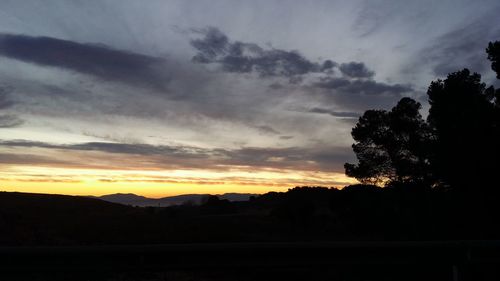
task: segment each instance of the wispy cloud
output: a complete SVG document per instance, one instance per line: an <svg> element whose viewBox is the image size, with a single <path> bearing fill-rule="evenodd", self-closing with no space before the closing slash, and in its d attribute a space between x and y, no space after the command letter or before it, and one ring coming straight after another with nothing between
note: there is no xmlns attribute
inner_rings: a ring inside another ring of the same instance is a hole
<svg viewBox="0 0 500 281"><path fill-rule="evenodd" d="M15 103L8 97L10 90L2 87L0 87L0 128L12 128L17 127L23 124L25 122L17 116L13 114L2 114L3 112L2 111L10 108L14 106Z"/></svg>
<svg viewBox="0 0 500 281"><path fill-rule="evenodd" d="M21 126L24 122L23 120L14 115L0 115L0 128L11 128Z"/></svg>
<svg viewBox="0 0 500 281"><path fill-rule="evenodd" d="M329 109L323 108L315 107L308 110L307 111L307 112L314 113L323 114L327 114L335 117L344 118L356 118L360 116L360 114L355 112L351 112L337 111Z"/></svg>

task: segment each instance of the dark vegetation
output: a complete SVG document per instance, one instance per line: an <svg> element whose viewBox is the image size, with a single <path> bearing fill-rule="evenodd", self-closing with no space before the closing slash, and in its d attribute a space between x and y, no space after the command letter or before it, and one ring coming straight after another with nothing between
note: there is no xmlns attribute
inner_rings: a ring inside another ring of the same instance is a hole
<svg viewBox="0 0 500 281"><path fill-rule="evenodd" d="M185 205L166 207L132 207L81 197L1 192L0 200L0 245L89 245L223 242L334 241L356 240L377 241L496 239L500 238L500 226L498 222L500 207L497 197L490 197L476 204L471 198L460 193L414 187L381 188L368 185L354 185L341 190L316 187L298 187L283 193L269 193L248 201L234 202L219 199L215 196L209 198L205 204L199 206Z"/></svg>

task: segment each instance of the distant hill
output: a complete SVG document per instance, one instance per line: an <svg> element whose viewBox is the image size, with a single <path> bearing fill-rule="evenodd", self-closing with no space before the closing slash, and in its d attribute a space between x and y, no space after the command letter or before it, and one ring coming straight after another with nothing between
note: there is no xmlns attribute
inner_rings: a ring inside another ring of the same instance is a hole
<svg viewBox="0 0 500 281"><path fill-rule="evenodd" d="M170 206L187 204L192 205L201 205L211 194L190 194L165 197L156 199L154 198L149 198L130 193L118 193L114 194L105 195L98 197L94 197L105 201L127 205L145 207L151 206L158 207L166 207ZM232 202L239 201L248 201L251 196L258 196L258 194L240 193L226 193L221 195L216 195L221 199L225 199Z"/></svg>

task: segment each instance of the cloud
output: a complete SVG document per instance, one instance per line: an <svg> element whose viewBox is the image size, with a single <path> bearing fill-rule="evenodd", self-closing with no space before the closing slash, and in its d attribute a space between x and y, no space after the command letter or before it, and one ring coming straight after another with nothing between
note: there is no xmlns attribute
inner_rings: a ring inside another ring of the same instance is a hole
<svg viewBox="0 0 500 281"><path fill-rule="evenodd" d="M280 132L270 126L266 125L262 125L260 126L255 126L255 127L260 133L264 134L273 135L277 135L281 134Z"/></svg>
<svg viewBox="0 0 500 281"><path fill-rule="evenodd" d="M7 96L10 92L10 90L6 88L2 87L0 87L0 109L5 109L10 107L14 105L14 102L7 97Z"/></svg>
<svg viewBox="0 0 500 281"><path fill-rule="evenodd" d="M230 157L224 162L230 165L241 165L257 167L269 167L283 169L312 170L331 171L343 172L343 164L354 157L353 156L350 148L342 148L338 147L322 148L319 147L315 148L290 147L284 148L256 148L248 147L225 152Z"/></svg>
<svg viewBox="0 0 500 281"><path fill-rule="evenodd" d="M354 94L371 95L399 95L406 92L411 92L413 91L412 87L408 85L394 84L388 84L381 82L377 82L373 80L351 80L344 78L330 77L326 77L315 83L314 86L325 89L334 89L344 93Z"/></svg>
<svg viewBox="0 0 500 281"><path fill-rule="evenodd" d="M23 124L24 122L23 120L12 114L0 114L0 128L10 128L17 127ZM0 87L0 110L4 110L13 107L15 103L7 97L11 90L3 87Z"/></svg>
<svg viewBox="0 0 500 281"><path fill-rule="evenodd" d="M330 171L343 172L343 164L354 159L350 148L334 147L316 147L312 148L302 147L270 148L262 148L246 147L238 149L208 149L186 146L158 146L146 144L109 143L99 142L94 142L75 144L54 144L42 142L19 140L0 141L0 146L8 148L24 148L22 153L29 153L29 148L37 148L37 153L41 153L39 149L48 149L47 156L43 155L25 157L20 154L5 158L13 160L17 164L29 164L29 159L33 157L35 165L49 165L49 159L55 156L54 165L65 165L74 167L109 168L121 167L125 169L139 168L144 169L157 169L161 168L168 169L211 169L218 170L233 169L239 167L252 167L256 169L270 168L309 171ZM57 160L58 152L67 157L64 162ZM72 157L70 152L77 152L76 156Z"/></svg>
<svg viewBox="0 0 500 281"><path fill-rule="evenodd" d="M310 126L301 132L298 126L289 126L288 121L280 116L288 104L301 104L312 97L300 96L301 85L308 85L317 75L331 77L339 72L331 73L336 63L329 61L312 62L297 53L261 47L250 43L234 42L215 28L201 30L202 37L191 41L209 61L223 69L223 65L219 60L230 55L240 55L252 61L252 71L265 75L284 77L291 82L304 80L298 84L287 83L278 79L260 80L248 75L231 75L218 71L209 71L205 68L181 59L169 58L168 62L147 55L144 59L131 59L134 65L129 72L114 74L116 69L96 59L96 67L102 65L102 72L80 67L80 60L46 62L45 48L35 49L34 58L23 53L23 61L36 60L35 64L20 64L26 77L16 78L16 73L10 73L9 83L16 88L16 102L20 103L19 111L29 115L49 119L54 127L91 131L89 123L100 122L95 128L127 126L132 123L141 124L141 128L131 134L139 141L145 141L140 132L146 123L162 124L164 131L175 130L178 135L187 136L193 131L197 137L203 131L206 141L231 143L242 140L238 132L264 123L268 128L256 128L260 134L248 145L260 145L264 142L270 142L270 135L297 135L295 140L299 143L301 134L314 134L315 129ZM32 37L21 35L9 35L8 39L0 39L10 44L18 40L35 45L74 46L83 53L88 52L90 57L104 50L111 53L111 57L123 56L127 60L141 54L120 51L104 46L99 46L45 37ZM66 70L79 71L92 71L91 75L105 80L120 79L118 84L92 78L73 75ZM222 129L221 122L230 122L235 130L224 138L217 136ZM164 89L148 89L152 81ZM295 123L309 123L314 121L298 120L302 116L297 116ZM280 72L283 65L292 72ZM310 74L318 70L310 77L298 73ZM36 65L58 67L43 68ZM268 87L270 83L275 83L272 89ZM77 121L77 127L69 123ZM112 73L103 76L103 71ZM196 137L195 143L199 143L200 139ZM18 62L11 60L13 66ZM46 75L52 79L43 79ZM128 75L137 77L124 77Z"/></svg>
<svg viewBox="0 0 500 281"><path fill-rule="evenodd" d="M299 76L311 73L329 73L337 64L329 59L322 62L313 62L309 60L296 51L288 51L277 49L265 49L254 43L246 43L238 41L231 42L227 36L214 26L199 30L194 31L204 36L201 38L191 40L191 44L198 52L192 59L194 62L207 64L211 63L215 63L219 64L222 70L227 72L246 73L255 71L262 77L272 77L274 76L290 78L295 76Z"/></svg>
<svg viewBox="0 0 500 281"><path fill-rule="evenodd" d="M181 156L205 154L209 154L209 150L205 150L192 147L158 146L143 144L112 143L110 142L91 142L76 144L53 144L44 142L17 140L13 140L11 141L1 141L0 145L4 146L19 147L33 147L55 149L73 150L92 151L99 151L109 153L131 154L144 155L177 155Z"/></svg>
<svg viewBox="0 0 500 281"><path fill-rule="evenodd" d="M368 69L364 63L360 62L351 62L349 63L343 63L339 66L339 70L345 75L354 78L370 78L374 76L375 74L376 73Z"/></svg>
<svg viewBox="0 0 500 281"><path fill-rule="evenodd" d="M485 52L488 42L500 39L500 27L492 23L497 21L498 15L498 9L497 11L489 13L480 19L472 22L466 22L463 26L456 28L441 35L434 39L431 44L421 50L412 63L417 64L430 65L434 74L440 76L445 76L449 73L458 71L464 68L468 68L475 72L484 73L489 70L490 63ZM407 71L414 71L414 65L409 65Z"/></svg>
<svg viewBox="0 0 500 281"><path fill-rule="evenodd" d="M325 101L337 108L345 106L345 110L337 111L329 110L329 114L336 117L351 118L359 116L356 112L368 109L368 106L381 106L386 107L392 104L405 93L413 93L414 89L410 85L390 84L373 80L375 72L367 67L364 62L351 62L338 64L330 60L319 62L312 62L296 52L292 52L276 49L266 49L256 44L233 41L219 29L212 27L194 31L203 36L193 40L189 43L199 52L193 57L193 61L200 63L218 65L220 70L227 72L240 73L247 73L254 72L263 77L284 77L289 79L291 89L275 81L269 85L268 89L278 93L287 92L292 94L286 94L288 101L293 101L300 107L299 103L304 103L303 97L294 96L297 83L305 86L301 88L309 100L316 90L320 89L321 95L317 101L321 102ZM337 76L333 69L337 67L342 76ZM321 75L305 77L308 74L322 74Z"/></svg>
<svg viewBox="0 0 500 281"><path fill-rule="evenodd" d="M37 175L35 176L23 177L23 176L5 178L0 177L0 181L7 181L26 182L47 183L80 183L83 181L79 180L72 179L61 177L63 178L56 176L57 177L52 176L42 175Z"/></svg>
<svg viewBox="0 0 500 281"><path fill-rule="evenodd" d="M25 153L21 154L7 153L0 153L0 164L15 165L38 165L43 166L48 165L55 165L70 166L71 163L53 158L53 157L42 156L34 154Z"/></svg>
<svg viewBox="0 0 500 281"><path fill-rule="evenodd" d="M48 37L35 37L17 34L0 34L0 55L8 58L44 66L56 67L94 76L104 80L118 81L130 84L138 83L145 86L163 89L168 78L162 76L158 70L164 62L163 59L130 52L113 49L104 45L90 44L83 44L77 42Z"/></svg>
<svg viewBox="0 0 500 281"><path fill-rule="evenodd" d="M10 128L17 127L23 124L24 122L23 120L14 115L0 115L0 128Z"/></svg>
<svg viewBox="0 0 500 281"><path fill-rule="evenodd" d="M324 112L319 112L324 108L316 109L314 113L323 113L339 115L348 115L353 118L356 112L361 112L366 110L375 108L384 109L392 107L402 96L414 96L418 93L411 85L395 84L390 84L369 79L350 79L346 77L323 77L309 86L308 90L310 95L313 95L323 100L323 102L329 105L334 105L335 108L342 108L342 112L331 112L328 109Z"/></svg>
<svg viewBox="0 0 500 281"><path fill-rule="evenodd" d="M355 112L350 112L338 111L322 108L315 107L308 110L307 112L313 113L324 114L328 114L335 117L346 118L357 118L361 115L359 113Z"/></svg>
<svg viewBox="0 0 500 281"><path fill-rule="evenodd" d="M273 90L277 90L282 89L285 87L282 84L278 83L273 83L268 86L268 87Z"/></svg>

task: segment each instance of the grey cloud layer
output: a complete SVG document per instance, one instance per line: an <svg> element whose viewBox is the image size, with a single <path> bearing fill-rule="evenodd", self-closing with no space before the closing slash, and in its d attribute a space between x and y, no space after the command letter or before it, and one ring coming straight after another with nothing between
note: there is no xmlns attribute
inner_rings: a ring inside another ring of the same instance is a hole
<svg viewBox="0 0 500 281"><path fill-rule="evenodd" d="M316 148L299 148L295 147L283 148L244 148L232 150L222 149L206 149L184 146L157 146L145 144L132 144L95 142L67 145L63 145L39 142L17 140L19 141L1 141L0 146L14 148L42 148L57 151L94 151L109 154L123 154L143 157L142 162L151 164L166 168L182 168L191 169L195 168L212 169L225 169L229 166L250 166L256 168L268 168L287 169L328 171L343 172L343 162L352 161L353 156L349 148L331 148L326 149ZM23 161L22 164L30 164ZM57 163L62 162L57 159ZM20 157L25 161L27 159Z"/></svg>
<svg viewBox="0 0 500 281"><path fill-rule="evenodd" d="M412 87L408 85L395 84L393 85L380 82L377 82L373 80L352 80L341 78L328 77L322 79L314 85L320 88L327 89L333 89L338 90L344 93L354 94L371 95L383 95L383 94L399 96L400 94L409 92L413 91Z"/></svg>
<svg viewBox="0 0 500 281"><path fill-rule="evenodd" d="M348 63L342 63L339 67L339 69L344 75L355 78L370 78L374 76L375 72L368 69L364 63L360 62L352 62Z"/></svg>

